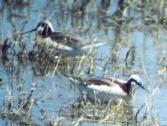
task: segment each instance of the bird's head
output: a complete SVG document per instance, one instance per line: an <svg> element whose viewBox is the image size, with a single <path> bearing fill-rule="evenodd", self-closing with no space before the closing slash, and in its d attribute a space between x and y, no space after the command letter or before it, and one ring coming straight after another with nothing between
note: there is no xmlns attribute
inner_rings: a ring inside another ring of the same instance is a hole
<svg viewBox="0 0 167 126"><path fill-rule="evenodd" d="M37 35L38 35L42 37L46 37L52 33L53 32L54 32L53 26L49 20L43 20L45 21L40 21L35 28L32 29L26 32L22 33L22 35L32 32L36 31Z"/></svg>
<svg viewBox="0 0 167 126"><path fill-rule="evenodd" d="M131 75L128 80L128 83L132 85L132 87L135 87L136 85L148 92L150 93L150 91L143 86L143 82L141 78L137 75L133 74L135 75Z"/></svg>

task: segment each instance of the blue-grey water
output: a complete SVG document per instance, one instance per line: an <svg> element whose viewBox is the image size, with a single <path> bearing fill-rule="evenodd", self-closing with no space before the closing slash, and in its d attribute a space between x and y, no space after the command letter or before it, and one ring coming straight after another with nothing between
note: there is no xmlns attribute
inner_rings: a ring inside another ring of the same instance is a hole
<svg viewBox="0 0 167 126"><path fill-rule="evenodd" d="M4 115L5 112L20 112L20 107L19 102L25 101L33 89L34 92L32 93L31 100L37 100L32 103L32 108L29 112L31 116L30 122L45 125L51 122L60 122L61 125L74 125L78 117L69 118L72 114L71 107L79 97L79 91L76 85L63 76L64 71L70 70L72 66L75 66L74 73L83 77L89 76L86 74L89 67L93 76L115 76L127 80L131 74L138 74L143 80L144 84L152 93L150 94L140 89L135 93L132 105L135 112L145 103L144 107L138 115L138 120L144 121L139 125L167 125L166 107L167 101L166 95L167 89L166 82L167 84L167 56L166 58L167 51L166 36L167 32L165 24L161 24L155 23L150 25L146 25L143 20L145 15L150 12L140 10L140 7L138 10L130 6L127 7L127 11L121 18L125 19L122 24L112 18L113 13L117 10L118 6L116 1L110 1L110 5L106 10L100 11L101 1L103 0L90 1L86 7L84 17L77 17L78 10L74 11L77 13L72 12L73 4L73 0L68 1L64 0L39 0L31 1L24 0L20 3L16 3L20 1L10 1L0 0L0 44L2 45L6 38L16 46L14 46L16 53L14 53L12 49L9 50L8 59L4 60L1 52L0 67L0 78L4 81L0 87L0 110L1 114L0 125L21 125L17 119L11 119ZM34 43L35 33L28 34L23 36L22 40L15 39L15 36L36 26L39 21L48 18L53 24L55 31L60 31L86 41L91 41L95 40L99 42L108 42L110 44L97 49L95 54L89 58L83 58L83 64L79 65L81 58L79 61L75 61L75 57L64 59L65 63L56 69L57 62L50 64L42 64L46 60L45 58L38 62L36 61L31 61L24 57L21 62L16 55L21 51L20 46L23 42L26 46L26 52L31 51ZM123 123L121 122L110 122L106 124L95 122L88 120L84 120L80 125L97 125L101 126L110 124L115 125ZM127 57L127 65L125 61L127 52L133 46L135 51ZM132 17L132 21L126 21L127 19L126 14L130 17ZM138 3L132 1L133 6L137 6ZM135 57L132 64L131 61L133 55ZM27 118L23 118L22 121L27 121ZM150 7L148 3L145 5ZM147 11L147 7L143 8ZM91 69L93 64L94 69ZM144 120L144 114L146 115Z"/></svg>

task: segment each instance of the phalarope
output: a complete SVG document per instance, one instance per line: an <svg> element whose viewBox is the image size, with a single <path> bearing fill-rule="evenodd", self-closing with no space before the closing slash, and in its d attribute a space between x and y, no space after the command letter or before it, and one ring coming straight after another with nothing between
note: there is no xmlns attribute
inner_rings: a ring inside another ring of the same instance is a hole
<svg viewBox="0 0 167 126"><path fill-rule="evenodd" d="M79 83L83 86L79 89L86 93L86 98L91 100L95 98L96 96L96 99L101 101L103 102L107 102L111 99L115 97L112 96L116 96L127 100L130 100L133 94L136 87L137 86L141 88L150 93L150 91L143 86L142 83L143 83L141 79L138 75L131 75L128 80L129 81L126 81L114 78L96 78L82 79L78 78L77 80L73 80L77 83Z"/></svg>
<svg viewBox="0 0 167 126"><path fill-rule="evenodd" d="M107 44L106 42L96 43L90 43L86 45L80 40L63 34L60 32L54 32L54 30L53 26L50 21L46 20L44 21L39 22L37 26L31 30L30 30L26 32L22 33L22 35L32 32L36 31L36 43L37 41L40 45L42 43L48 46L48 47L52 47L57 51L55 52L61 53L67 55L75 56L76 55L81 55L85 53L90 49L94 48Z"/></svg>

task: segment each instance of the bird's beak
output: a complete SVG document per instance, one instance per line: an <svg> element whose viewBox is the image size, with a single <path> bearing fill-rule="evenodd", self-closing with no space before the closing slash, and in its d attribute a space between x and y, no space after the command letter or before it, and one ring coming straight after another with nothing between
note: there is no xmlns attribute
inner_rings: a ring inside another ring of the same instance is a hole
<svg viewBox="0 0 167 126"><path fill-rule="evenodd" d="M37 28L34 28L26 32L24 32L20 35L28 34L27 33L33 32L37 30Z"/></svg>
<svg viewBox="0 0 167 126"><path fill-rule="evenodd" d="M139 86L146 91L150 93L152 93L142 85L140 84Z"/></svg>

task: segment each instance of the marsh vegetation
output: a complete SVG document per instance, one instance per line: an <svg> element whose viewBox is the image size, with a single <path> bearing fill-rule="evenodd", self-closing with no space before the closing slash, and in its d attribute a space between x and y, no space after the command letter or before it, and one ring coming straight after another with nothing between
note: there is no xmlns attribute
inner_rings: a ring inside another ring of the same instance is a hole
<svg viewBox="0 0 167 126"><path fill-rule="evenodd" d="M166 114L167 110L166 105L167 101L166 97L167 85L166 87L167 79L167 51L166 36L167 12L166 8L167 2L164 0L89 0L7 0L1 0L0 3L0 78L0 125L50 125L48 126L57 125L97 125L101 126L105 125L139 125L152 126L167 125L167 120ZM67 74L71 76L76 76L84 78L89 77L108 77L112 76L125 79L126 80L132 74L139 74L143 80L144 84L152 93L148 94L141 90L136 91L130 103L113 104L108 104L92 103L86 100L80 100L79 85L70 81L65 75ZM101 42L106 42L110 44L90 50L86 55L72 57L56 54L51 50L47 48L43 48L38 50L34 50L35 38L35 33L26 34L23 37L22 33L36 26L38 22L46 19L50 20L53 24L55 30L82 40L86 43L94 41Z"/></svg>

